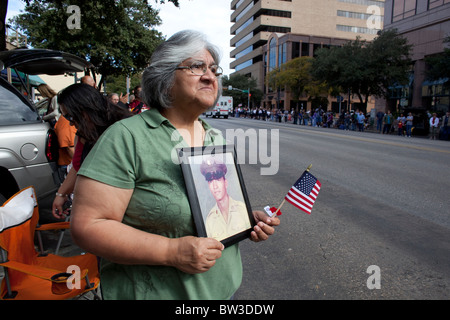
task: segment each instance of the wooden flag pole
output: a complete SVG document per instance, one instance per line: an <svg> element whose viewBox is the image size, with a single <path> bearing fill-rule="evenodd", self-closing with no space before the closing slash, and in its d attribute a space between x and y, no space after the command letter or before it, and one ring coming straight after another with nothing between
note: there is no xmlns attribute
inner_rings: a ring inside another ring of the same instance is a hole
<svg viewBox="0 0 450 320"><path fill-rule="evenodd" d="M273 217L277 217L277 215L281 208L284 204L286 200L285 197L282 202L277 209L273 216ZM312 167L312 164L311 164L307 167L306 171L309 172Z"/></svg>
<svg viewBox="0 0 450 320"><path fill-rule="evenodd" d="M280 205L277 209L273 216L273 217L277 217L277 215L281 208L284 204L286 200L284 198L282 202Z"/></svg>

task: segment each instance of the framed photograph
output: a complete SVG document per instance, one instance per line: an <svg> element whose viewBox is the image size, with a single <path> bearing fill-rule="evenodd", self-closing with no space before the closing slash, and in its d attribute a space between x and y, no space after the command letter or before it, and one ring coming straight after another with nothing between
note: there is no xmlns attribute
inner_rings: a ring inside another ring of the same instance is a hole
<svg viewBox="0 0 450 320"><path fill-rule="evenodd" d="M230 145L223 146L211 146L192 148L181 148L177 150L180 163L187 188L188 196L196 227L198 236L214 238L223 243L227 247L249 237L255 223L242 175L237 159L234 146Z"/></svg>

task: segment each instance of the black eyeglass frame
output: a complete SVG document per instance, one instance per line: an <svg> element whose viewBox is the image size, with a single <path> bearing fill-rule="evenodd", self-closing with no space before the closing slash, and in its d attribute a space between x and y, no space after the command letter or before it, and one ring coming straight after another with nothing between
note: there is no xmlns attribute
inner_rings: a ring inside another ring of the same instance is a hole
<svg viewBox="0 0 450 320"><path fill-rule="evenodd" d="M220 77L223 73L223 69L218 65L212 65L208 66L204 63L203 63L196 61L197 62L193 62L190 66L179 66L175 69L189 69L193 75L201 76L205 75L208 69L210 69L216 77ZM202 74L197 73L192 69L195 67L200 67L198 66L202 66ZM216 71L212 71L214 70L211 68L216 68Z"/></svg>

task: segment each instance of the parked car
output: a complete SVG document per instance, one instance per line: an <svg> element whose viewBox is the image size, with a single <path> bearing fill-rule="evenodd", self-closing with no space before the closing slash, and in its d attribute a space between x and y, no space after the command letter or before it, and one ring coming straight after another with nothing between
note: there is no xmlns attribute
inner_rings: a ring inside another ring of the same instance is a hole
<svg viewBox="0 0 450 320"><path fill-rule="evenodd" d="M41 119L33 103L26 98L19 90L5 79L0 76L0 205L21 189L33 185L36 191L40 208L48 213L59 185L56 172L57 166L58 148L59 148L56 136L50 125ZM90 63L76 56L59 51L36 49L19 49L0 52L0 70L8 68L30 75L45 74L56 75L71 72L79 72L92 67Z"/></svg>

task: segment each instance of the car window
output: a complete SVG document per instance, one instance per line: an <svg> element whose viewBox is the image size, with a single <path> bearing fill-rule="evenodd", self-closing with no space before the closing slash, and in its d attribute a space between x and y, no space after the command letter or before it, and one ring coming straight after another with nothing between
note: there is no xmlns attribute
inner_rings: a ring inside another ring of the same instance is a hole
<svg viewBox="0 0 450 320"><path fill-rule="evenodd" d="M24 96L23 96L16 90L10 86L8 82L7 82L0 78L0 125L8 125L21 124L27 122L37 122L41 121L38 114Z"/></svg>

